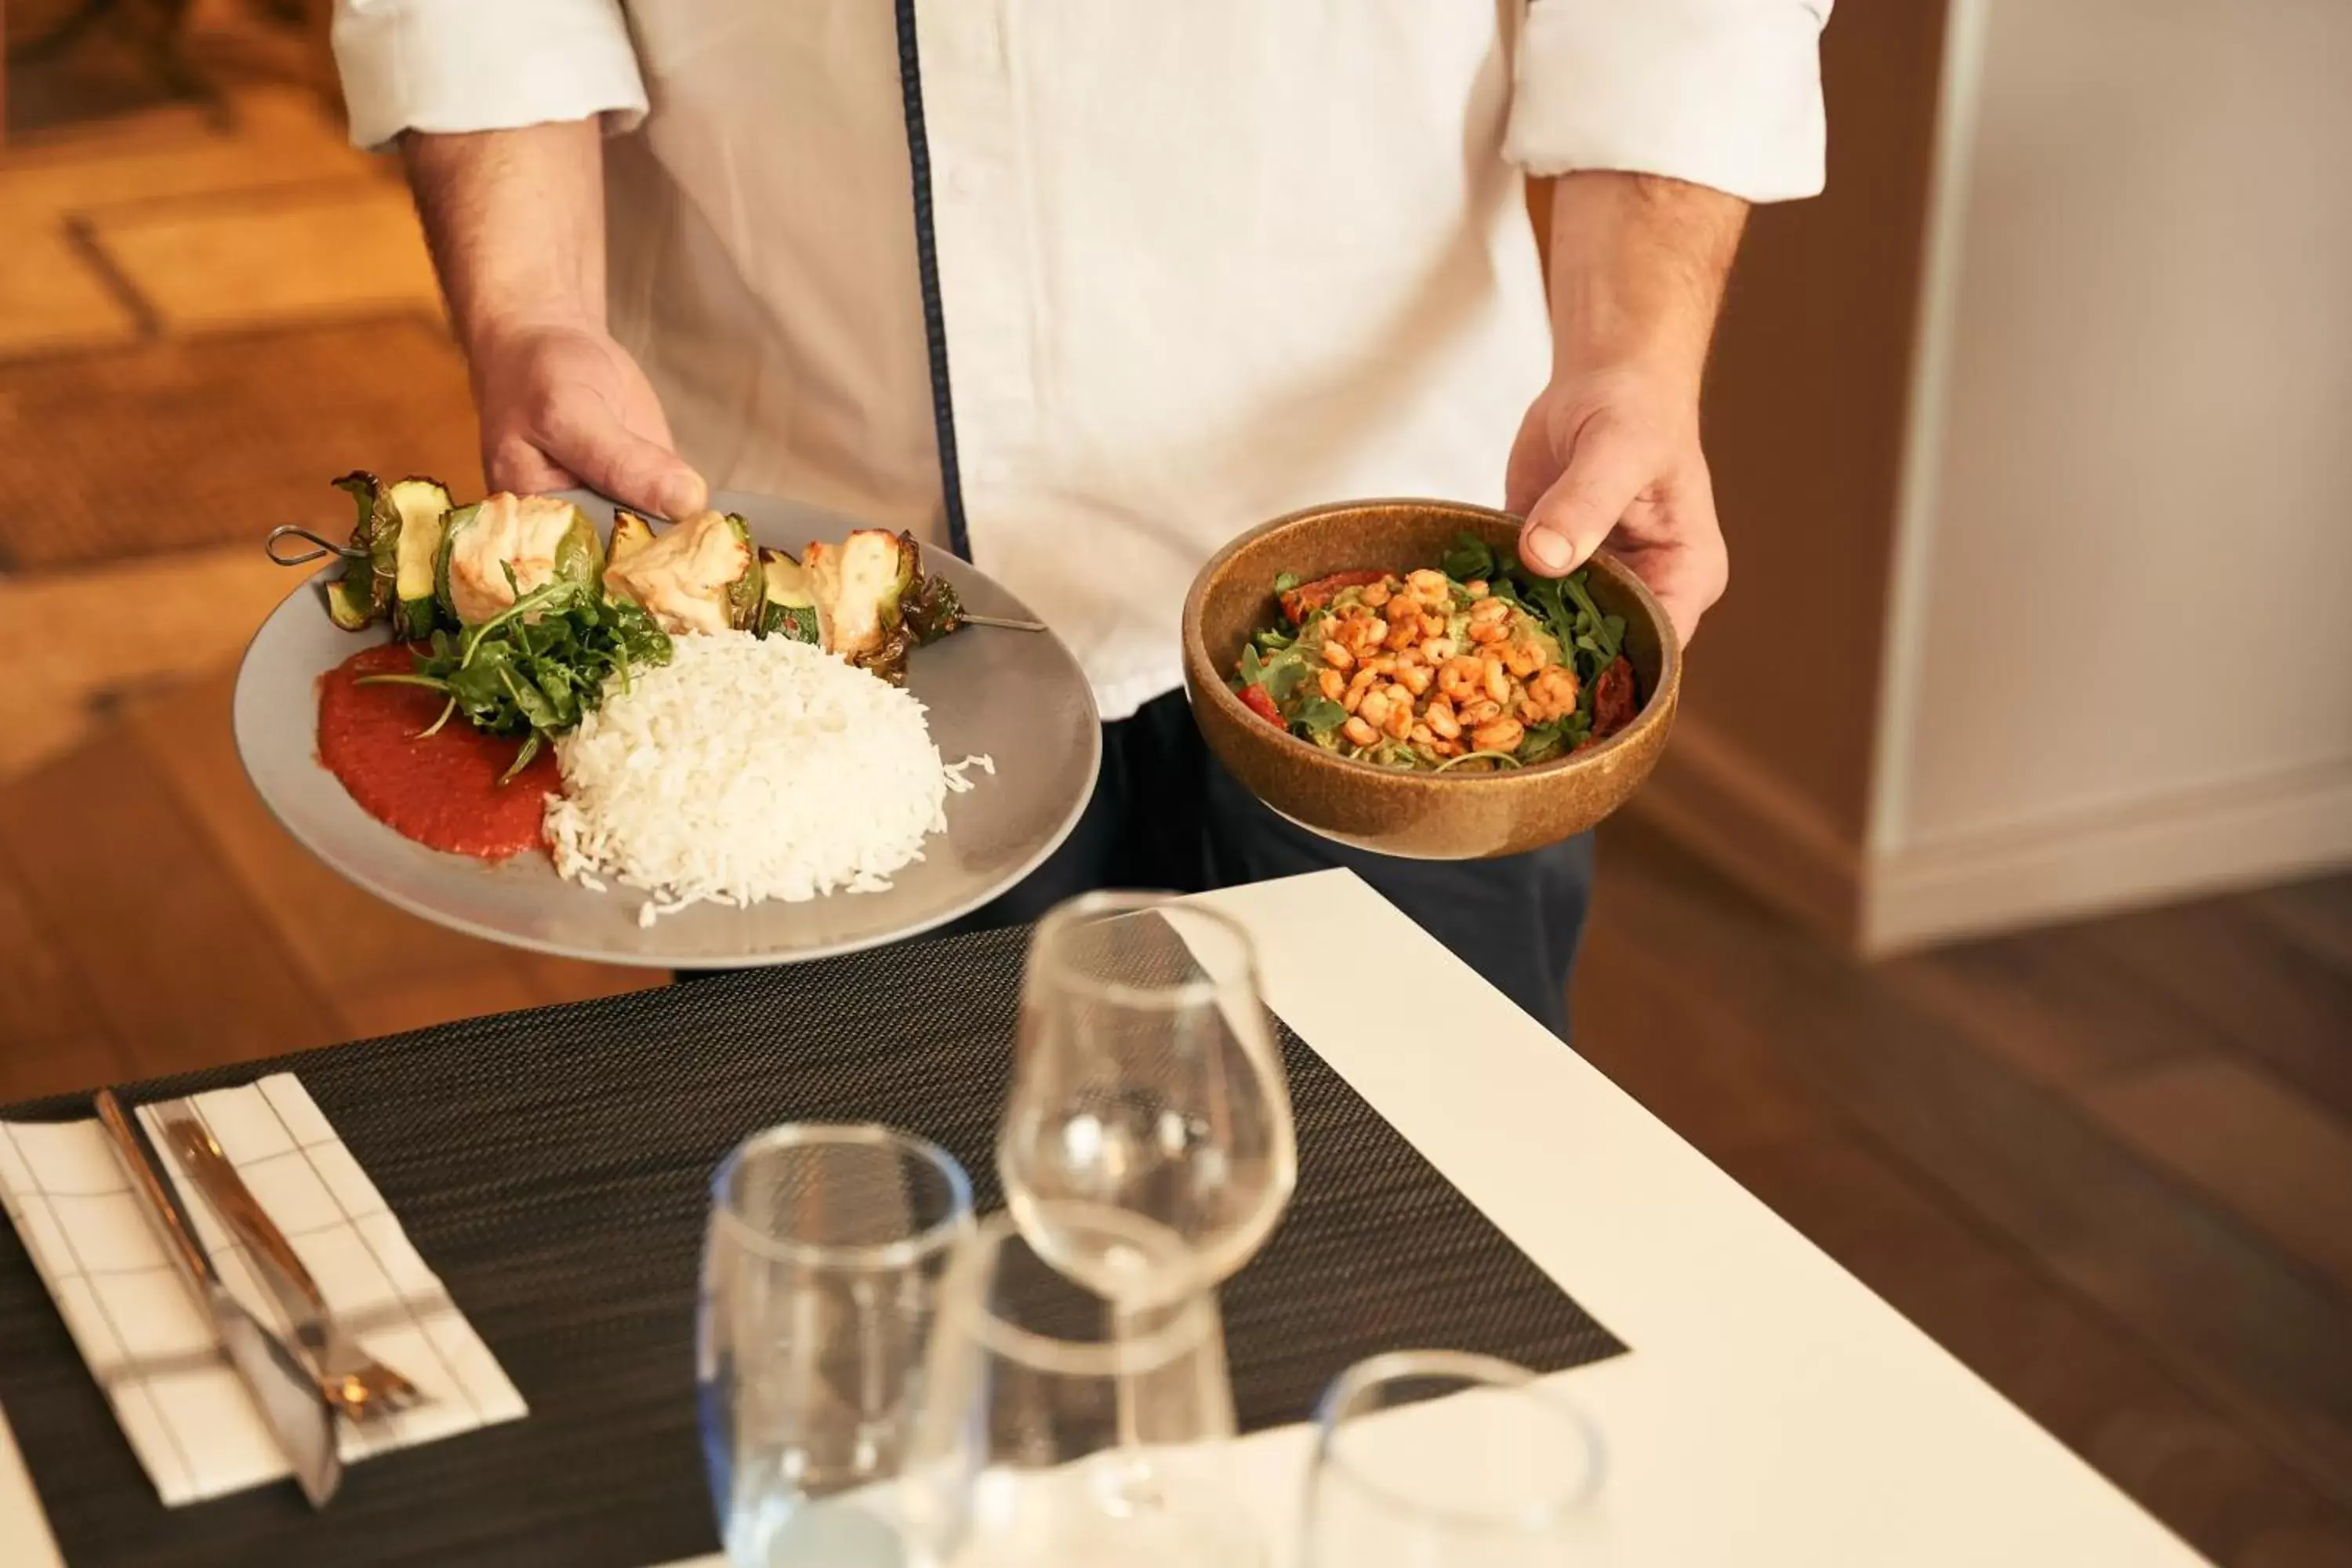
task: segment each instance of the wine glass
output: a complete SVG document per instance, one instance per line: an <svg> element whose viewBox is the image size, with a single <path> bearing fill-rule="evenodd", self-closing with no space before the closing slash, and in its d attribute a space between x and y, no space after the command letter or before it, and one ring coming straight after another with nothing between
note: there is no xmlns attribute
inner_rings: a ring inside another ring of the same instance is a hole
<svg viewBox="0 0 2352 1568"><path fill-rule="evenodd" d="M739 1145L716 1171L697 1316L698 1395L708 1475L730 1563L740 1568L800 1563L887 1568L901 1561L891 1489L911 1427L938 1290L955 1241L972 1226L969 1177L949 1154L923 1140L877 1125L802 1124L772 1128Z"/></svg>
<svg viewBox="0 0 2352 1568"><path fill-rule="evenodd" d="M1493 1357L1443 1351L1393 1352L1360 1362L1336 1379L1319 1401L1305 1517L1301 1568L1563 1568L1595 1560L1604 1546L1602 1518L1591 1503L1601 1480L1602 1452L1597 1433L1576 1409L1537 1384L1533 1373Z"/></svg>
<svg viewBox="0 0 2352 1568"><path fill-rule="evenodd" d="M1297 1153L1286 1079L1261 993L1248 933L1226 916L1156 894L1093 893L1057 906L1036 928L1028 960L1013 1084L998 1145L999 1173L1023 1234L1054 1265L1111 1300L1147 1304L1220 1283L1258 1250L1276 1224L1297 1180ZM1181 1239L1181 1250L1139 1249L1126 1242L1129 1220L1139 1218Z"/></svg>
<svg viewBox="0 0 2352 1568"><path fill-rule="evenodd" d="M923 1568L1021 1568L1062 1563L1255 1568L1265 1557L1250 1521L1231 1504L1223 1461L1235 1420L1223 1366L1213 1295L1198 1289L1141 1308L1114 1302L1060 1271L1033 1247L1007 1214L983 1220L950 1265L927 1365L922 1406L899 1485L907 1540ZM1122 1226L1119 1243L1170 1268L1181 1268L1186 1243L1162 1227L1132 1217Z"/></svg>

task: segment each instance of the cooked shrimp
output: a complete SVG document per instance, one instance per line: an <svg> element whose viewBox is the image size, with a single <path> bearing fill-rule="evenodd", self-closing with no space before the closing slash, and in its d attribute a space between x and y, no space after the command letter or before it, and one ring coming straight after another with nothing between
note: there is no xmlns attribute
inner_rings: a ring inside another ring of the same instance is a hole
<svg viewBox="0 0 2352 1568"><path fill-rule="evenodd" d="M1483 667L1480 660L1474 657L1465 655L1449 658L1439 671L1437 680L1438 690L1445 697L1458 701L1463 697L1475 692L1483 677Z"/></svg>
<svg viewBox="0 0 2352 1568"><path fill-rule="evenodd" d="M1515 752L1524 738L1524 729L1518 721L1508 718L1498 718L1472 731L1470 739L1474 749L1482 752Z"/></svg>
<svg viewBox="0 0 2352 1568"><path fill-rule="evenodd" d="M1579 688L1574 672L1565 666L1550 666L1538 672L1528 683L1525 708L1528 716L1538 722L1549 722L1573 710L1578 700Z"/></svg>

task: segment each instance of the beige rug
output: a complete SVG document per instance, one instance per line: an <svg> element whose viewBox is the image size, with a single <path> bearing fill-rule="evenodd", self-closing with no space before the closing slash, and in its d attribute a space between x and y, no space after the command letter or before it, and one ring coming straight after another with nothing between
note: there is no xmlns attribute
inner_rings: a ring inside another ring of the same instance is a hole
<svg viewBox="0 0 2352 1568"><path fill-rule="evenodd" d="M338 532L350 527L350 503L329 481L355 468L394 477L420 472L442 479L459 495L481 490L475 428L463 362L437 322L404 317L141 343L76 355L0 363L0 570L26 571L118 563L130 558L249 542L257 553L269 527L295 521Z"/></svg>

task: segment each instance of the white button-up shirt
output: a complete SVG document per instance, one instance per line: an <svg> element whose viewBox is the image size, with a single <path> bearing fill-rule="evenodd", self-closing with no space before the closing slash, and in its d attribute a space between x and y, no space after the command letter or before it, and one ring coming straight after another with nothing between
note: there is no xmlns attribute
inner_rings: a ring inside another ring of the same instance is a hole
<svg viewBox="0 0 2352 1568"><path fill-rule="evenodd" d="M1078 651L1109 718L1177 686L1180 601L1206 555L1253 523L1317 501L1407 493L1499 503L1510 442L1549 370L1549 326L1521 174L1616 169L1674 175L1760 202L1812 194L1823 177L1817 37L1831 0L339 0L333 33L356 142L604 116L606 152L612 329L654 380L685 456L716 486L795 497L953 546L1018 593Z"/></svg>

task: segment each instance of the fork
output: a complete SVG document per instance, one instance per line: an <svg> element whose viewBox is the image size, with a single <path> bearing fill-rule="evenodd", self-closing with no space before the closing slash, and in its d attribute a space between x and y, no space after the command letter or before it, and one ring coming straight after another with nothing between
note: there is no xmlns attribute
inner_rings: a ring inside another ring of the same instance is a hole
<svg viewBox="0 0 2352 1568"><path fill-rule="evenodd" d="M374 1359L334 1321L318 1285L278 1226L258 1202L209 1131L184 1103L158 1110L159 1121L179 1165L231 1233L245 1243L258 1265L257 1269L284 1311L296 1344L324 1399L357 1424L409 1408L422 1401L421 1392L402 1374Z"/></svg>

